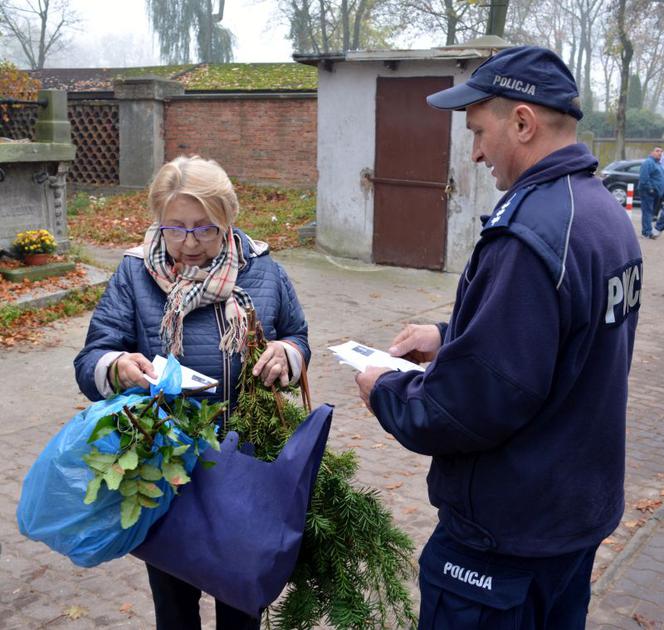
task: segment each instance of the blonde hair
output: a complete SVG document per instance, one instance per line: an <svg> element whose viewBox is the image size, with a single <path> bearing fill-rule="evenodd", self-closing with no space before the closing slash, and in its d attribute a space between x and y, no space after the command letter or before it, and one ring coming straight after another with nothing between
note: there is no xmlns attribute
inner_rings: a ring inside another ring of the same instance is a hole
<svg viewBox="0 0 664 630"><path fill-rule="evenodd" d="M232 183L223 168L215 160L207 160L197 156L180 156L160 167L149 189L148 201L149 207L159 221L168 205L177 195L187 195L201 203L211 220L222 227L228 227L234 222L239 212L239 204Z"/></svg>

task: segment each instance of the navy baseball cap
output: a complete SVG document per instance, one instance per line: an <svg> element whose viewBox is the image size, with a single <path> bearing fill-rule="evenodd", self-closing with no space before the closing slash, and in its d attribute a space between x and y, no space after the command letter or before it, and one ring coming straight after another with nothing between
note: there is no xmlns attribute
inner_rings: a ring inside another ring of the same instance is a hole
<svg viewBox="0 0 664 630"><path fill-rule="evenodd" d="M502 50L482 63L465 83L453 87L433 94L427 97L428 104L436 108L446 110L463 110L469 105L496 97L500 97L539 104L568 114L580 121L584 114L572 100L579 95L573 75L559 56L547 48L528 46L520 46Z"/></svg>

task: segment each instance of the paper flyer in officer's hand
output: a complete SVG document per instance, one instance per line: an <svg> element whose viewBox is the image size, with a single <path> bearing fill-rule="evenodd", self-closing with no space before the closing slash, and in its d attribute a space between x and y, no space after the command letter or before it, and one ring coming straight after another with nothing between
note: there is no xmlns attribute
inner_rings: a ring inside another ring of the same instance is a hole
<svg viewBox="0 0 664 630"><path fill-rule="evenodd" d="M182 389L196 389L208 384L213 385L204 391L206 393L215 393L218 381L201 373L181 365L182 377ZM167 359L160 355L156 355L152 361L154 370L157 374L156 379L144 374L147 381L155 385L157 385L162 375L167 363Z"/></svg>
<svg viewBox="0 0 664 630"><path fill-rule="evenodd" d="M342 344L328 347L336 356L341 364L346 364L363 373L368 366L386 367L393 370L404 371L415 370L424 371L423 367L417 364L401 358L391 356L389 353L363 345L351 340Z"/></svg>

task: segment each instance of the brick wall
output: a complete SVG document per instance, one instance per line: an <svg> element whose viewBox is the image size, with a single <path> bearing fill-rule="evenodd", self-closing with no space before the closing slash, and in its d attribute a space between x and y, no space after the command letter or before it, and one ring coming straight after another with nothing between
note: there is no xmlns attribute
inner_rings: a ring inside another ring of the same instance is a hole
<svg viewBox="0 0 664 630"><path fill-rule="evenodd" d="M315 95L282 95L277 96L217 95L191 95L174 98L166 104L164 119L165 156L167 161L181 154L196 154L217 160L232 177L247 181L299 187L314 187L317 181L316 160L317 99Z"/></svg>

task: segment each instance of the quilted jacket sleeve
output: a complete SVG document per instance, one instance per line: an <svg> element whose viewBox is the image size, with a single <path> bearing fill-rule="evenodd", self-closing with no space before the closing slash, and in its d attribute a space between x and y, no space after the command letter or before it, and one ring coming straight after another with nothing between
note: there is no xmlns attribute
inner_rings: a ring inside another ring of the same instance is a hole
<svg viewBox="0 0 664 630"><path fill-rule="evenodd" d="M308 327L301 304L298 299L293 286L286 273L281 266L277 264L280 280L280 308L276 327L277 329L277 338L281 340L286 340L294 342L303 353L305 360L308 366L311 354L308 339Z"/></svg>
<svg viewBox="0 0 664 630"><path fill-rule="evenodd" d="M92 401L100 400L104 397L97 389L94 379L95 366L101 357L109 351L121 351L134 352L136 348L135 301L134 289L129 258L125 257L110 281L102 297L93 314L87 334L85 345L74 361L77 382L82 392Z"/></svg>

